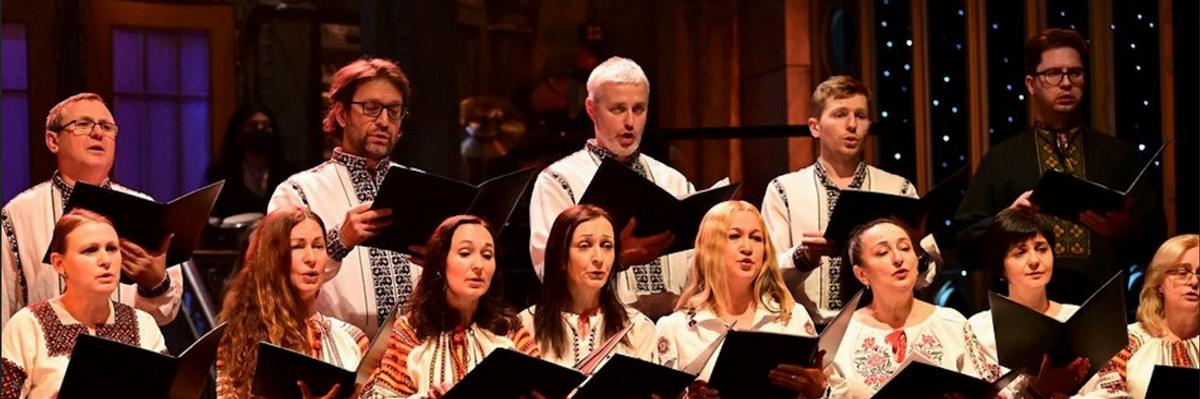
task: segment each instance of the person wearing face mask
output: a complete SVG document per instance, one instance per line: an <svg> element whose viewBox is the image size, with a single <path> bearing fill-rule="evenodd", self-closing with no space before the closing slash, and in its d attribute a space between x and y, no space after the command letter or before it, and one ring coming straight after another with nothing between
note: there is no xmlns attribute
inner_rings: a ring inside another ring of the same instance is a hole
<svg viewBox="0 0 1200 399"><path fill-rule="evenodd" d="M918 194L914 185L906 179L866 164L863 160L866 136L872 123L870 93L866 86L852 77L841 75L826 79L813 91L808 125L819 146L819 156L815 163L798 171L779 176L771 181L765 193L762 207L765 220L773 238L780 266L788 277L796 276L799 282L793 291L800 303L808 309L818 324L827 324L856 292L846 287L854 282L841 250L845 243L831 243L822 237L842 191L848 189L871 191L916 198ZM936 267L927 267L918 279L920 287L929 284L936 275ZM920 243L927 252L938 253L938 248L930 235Z"/></svg>
<svg viewBox="0 0 1200 399"><path fill-rule="evenodd" d="M381 364L366 384L363 397L439 399L495 349L505 348L540 358L538 345L516 315L504 306L500 274L496 273L496 247L486 222L478 217L465 215L448 218L437 228L428 242L425 267L428 271L422 274L406 313L396 319Z"/></svg>
<svg viewBox="0 0 1200 399"><path fill-rule="evenodd" d="M23 192L5 204L0 214L0 246L2 250L2 279L0 285L0 324L6 324L11 316L26 305L51 299L65 292L66 283L52 266L41 262L50 243L57 220L63 215L76 183L81 182L150 200L149 196L122 186L108 179L114 163L119 127L102 98L95 93L80 93L64 100L51 109L46 120L45 145L55 156L58 169L50 179ZM121 272L131 278L135 284L122 284L112 292L112 299L150 313L159 325L166 325L173 321L180 307L184 281L180 266L166 266L166 250L171 242L169 235L158 248L142 248L129 241L121 240Z"/></svg>
<svg viewBox="0 0 1200 399"><path fill-rule="evenodd" d="M631 59L612 57L595 68L588 79L585 107L594 124L595 137L587 142L584 148L548 166L535 180L530 203L530 253L536 275L543 279L548 236L553 223L562 211L578 203L604 159L613 158L672 194L681 197L694 192L694 188L680 172L640 152L639 148L646 122L649 103L649 83L643 70ZM632 234L637 223L634 219L618 233L622 247L617 268L617 290L619 299L654 318L670 312L670 306L686 283L688 272L688 251L662 256L674 238L668 231L644 238Z"/></svg>
<svg viewBox="0 0 1200 399"><path fill-rule="evenodd" d="M696 238L694 263L689 284L676 305L676 311L658 321L655 362L675 369L684 369L697 359L735 323L738 330L760 331L813 337L817 335L813 322L803 307L796 303L785 285L774 255L769 233L757 209L745 201L727 201L715 206L705 215ZM796 365L781 365L769 373L772 383L795 392L802 398L827 397L832 386L827 380L825 371L815 368L806 368ZM686 398L719 398L721 393L706 386L719 355L719 350L708 359L697 379L686 391Z"/></svg>
<svg viewBox="0 0 1200 399"><path fill-rule="evenodd" d="M1145 399L1155 365L1191 368L1200 368L1200 237L1196 234L1185 234L1167 240L1157 251L1147 269L1147 278L1141 292L1136 322L1128 326L1129 344L1078 391L1081 397Z"/></svg>
<svg viewBox="0 0 1200 399"><path fill-rule="evenodd" d="M911 234L903 223L889 219L878 219L855 228L849 240L847 259L853 267L854 276L867 290L862 299L867 305L854 312L833 362L836 371L830 378L845 384L837 384L833 397L856 398L871 397L899 370L899 366L910 357L918 356L935 365L991 382L1000 376L999 367L990 358L965 317L955 310L936 306L914 298L914 291L918 277L915 244Z"/></svg>
<svg viewBox="0 0 1200 399"><path fill-rule="evenodd" d="M252 236L242 269L235 276L225 297L220 321L226 323L226 331L218 351L217 368L217 397L223 399L252 399L251 391L257 360L259 342L266 342L302 353L346 369L356 369L371 340L359 328L316 311L316 299L328 276L325 272L327 264L323 222L312 212L301 208L287 207L272 212L258 224ZM339 391L349 391L355 387L335 387L327 396L332 397ZM314 396L302 387L306 397Z"/></svg>
<svg viewBox="0 0 1200 399"><path fill-rule="evenodd" d="M164 339L153 317L145 312L109 299L118 288L122 261L122 253L116 230L108 219L87 210L73 210L57 220L50 247L52 268L66 283L66 292L53 298L36 302L19 311L4 325L0 342L2 357L2 395L3 399L46 398L56 396L62 383L78 334L88 334L157 352L167 352Z"/></svg>
<svg viewBox="0 0 1200 399"><path fill-rule="evenodd" d="M273 189L298 170L284 157L282 136L272 112L264 106L254 103L246 103L239 107L231 118L225 132L220 158L207 170L207 179L209 183L225 180L225 184L211 214L215 217L225 217L242 213L261 212L266 208Z"/></svg>
<svg viewBox="0 0 1200 399"><path fill-rule="evenodd" d="M327 135L341 140L341 146L336 148L328 161L290 177L276 187L267 208L268 212L286 206L302 207L312 211L328 223L325 241L331 264L328 271L332 276L318 297L317 307L322 313L356 325L372 336L395 308L407 304L422 269L407 255L394 251L358 245L377 234L392 223L392 209L370 210L372 202L391 167L402 167L389 159L403 132L400 128L412 97L408 77L394 62L377 58L364 58L353 62L334 73L330 87L331 106L322 123Z"/></svg>
<svg viewBox="0 0 1200 399"><path fill-rule="evenodd" d="M1046 287L1053 277L1055 260L1053 252L1054 242L1053 227L1045 217L1027 209L1005 209L994 218L986 237L985 257L992 275L1004 284L1003 292L1014 301L1064 323L1080 308L1076 305L1062 304L1048 299ZM1091 366L1087 358L1078 358L1063 367L1052 367L1047 355L1034 379L1021 377L1004 389L1005 396L1014 396L1025 390L1034 390L1048 396L1052 392L1073 392L1084 383L1082 379ZM991 310L976 313L968 320L978 339L993 361L998 359L995 330ZM1001 366L1001 373L1008 373L1008 369Z"/></svg>
<svg viewBox="0 0 1200 399"><path fill-rule="evenodd" d="M1144 164L1133 145L1085 126L1080 108L1088 79L1086 68L1088 45L1084 37L1073 30L1049 29L1028 40L1025 49L1025 86L1033 112L1031 128L991 148L979 165L954 218L957 233L957 250L965 267L982 267L987 263L979 257L985 244L984 236L995 214L1006 208L1040 209L1028 199L1042 174L1051 169L1111 187L1128 187ZM1158 244L1166 239L1165 215L1151 178L1147 175L1131 190L1122 209L1102 214L1092 211L1082 212L1074 221L1054 217L1056 276L1047 288L1049 299L1069 303L1082 303L1116 273L1150 258Z"/></svg>
<svg viewBox="0 0 1200 399"><path fill-rule="evenodd" d="M650 361L656 332L653 322L635 309L624 306L617 298L615 282L617 278L613 271L618 246L610 215L601 208L585 204L571 207L560 214L551 229L547 244L547 263L552 266L545 269L543 292L538 303L519 314L525 328L532 332L542 352L542 358L567 367L572 367L630 324L634 325L613 352Z"/></svg>

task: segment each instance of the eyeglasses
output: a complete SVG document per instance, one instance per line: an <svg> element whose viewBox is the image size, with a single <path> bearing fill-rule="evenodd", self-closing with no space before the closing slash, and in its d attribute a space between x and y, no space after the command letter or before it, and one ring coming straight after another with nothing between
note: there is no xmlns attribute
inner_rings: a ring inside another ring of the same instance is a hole
<svg viewBox="0 0 1200 399"><path fill-rule="evenodd" d="M1084 81L1084 69L1079 67L1075 67L1073 68L1051 69L1041 71L1036 73L1036 75L1041 77L1045 83L1055 85L1060 84L1065 76L1073 83L1080 83Z"/></svg>
<svg viewBox="0 0 1200 399"><path fill-rule="evenodd" d="M98 126L103 134L107 135L114 138L118 135L119 127L115 124L104 122L97 122L85 119L81 120L73 120L62 126L58 131L64 131L71 127L71 133L76 136L83 136L90 135L94 128Z"/></svg>
<svg viewBox="0 0 1200 399"><path fill-rule="evenodd" d="M1174 282L1179 283L1184 283L1190 280L1192 276L1200 277L1200 271L1195 271L1182 267L1172 269L1165 272L1166 275L1170 277Z"/></svg>
<svg viewBox="0 0 1200 399"><path fill-rule="evenodd" d="M375 118L379 117L386 108L389 119L398 121L401 120L408 115L408 109L402 104L385 105L377 102L351 102L351 104L358 105L360 106L364 115L368 117Z"/></svg>

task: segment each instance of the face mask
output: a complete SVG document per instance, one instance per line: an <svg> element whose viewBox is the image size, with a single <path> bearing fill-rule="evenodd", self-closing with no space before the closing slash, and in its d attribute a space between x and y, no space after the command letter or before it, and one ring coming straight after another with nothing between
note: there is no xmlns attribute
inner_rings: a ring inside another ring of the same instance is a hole
<svg viewBox="0 0 1200 399"><path fill-rule="evenodd" d="M267 129L261 128L255 128L255 129L243 132L243 137L245 149L252 152L260 154L264 154L271 148L273 140L273 132Z"/></svg>

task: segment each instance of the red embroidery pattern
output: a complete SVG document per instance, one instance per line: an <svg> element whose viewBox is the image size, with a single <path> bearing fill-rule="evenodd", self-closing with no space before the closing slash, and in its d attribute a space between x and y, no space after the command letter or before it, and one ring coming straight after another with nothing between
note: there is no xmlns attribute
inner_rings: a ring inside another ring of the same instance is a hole
<svg viewBox="0 0 1200 399"><path fill-rule="evenodd" d="M1170 348L1172 365L1176 367L1197 368L1197 359L1194 358L1190 349L1192 348L1188 341L1178 341L1169 344Z"/></svg>
<svg viewBox="0 0 1200 399"><path fill-rule="evenodd" d="M975 368L986 381L993 381L997 379L1001 376L1001 370L999 365L993 363L986 358L984 349L971 328L969 324L964 323L963 325L968 357L970 358Z"/></svg>
<svg viewBox="0 0 1200 399"><path fill-rule="evenodd" d="M892 357L887 350L876 344L874 336L865 339L856 351L852 362L858 375L863 376L863 384L868 386L874 390L879 390L890 377L893 371Z"/></svg>
<svg viewBox="0 0 1200 399"><path fill-rule="evenodd" d="M1110 394L1128 393L1127 377L1126 375L1128 362L1134 353L1140 348L1141 342L1135 335L1129 334L1129 344L1103 367L1098 371L1097 375L1104 379L1108 376L1115 373L1118 378L1102 382L1099 386Z"/></svg>
<svg viewBox="0 0 1200 399"><path fill-rule="evenodd" d="M2 359L2 371L0 371L0 399L19 399L24 383L28 377L24 369L8 359Z"/></svg>
<svg viewBox="0 0 1200 399"><path fill-rule="evenodd" d="M87 327L80 323L75 323L64 325L48 302L43 301L29 306L42 329L47 348L47 352L49 357L64 356L69 356L73 348L78 334L88 334ZM96 336L133 346L140 346L140 336L135 313L133 309L127 305L114 302L114 324L99 324L96 329Z"/></svg>

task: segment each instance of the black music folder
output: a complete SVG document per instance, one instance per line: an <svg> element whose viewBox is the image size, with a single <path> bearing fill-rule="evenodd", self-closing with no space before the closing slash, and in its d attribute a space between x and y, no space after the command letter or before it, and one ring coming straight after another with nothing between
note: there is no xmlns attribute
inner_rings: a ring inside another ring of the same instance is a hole
<svg viewBox="0 0 1200 399"><path fill-rule="evenodd" d="M578 202L594 205L604 209L612 216L615 230L619 233L633 217L637 224L634 233L638 236L649 236L668 231L674 234L674 241L662 255L693 249L702 218L713 206L732 199L741 183L720 185L679 198L617 161L606 157Z"/></svg>
<svg viewBox="0 0 1200 399"><path fill-rule="evenodd" d="M167 265L179 264L189 260L207 223L209 215L224 185L224 181L219 181L179 197L167 203L160 203L130 194L83 183L78 181L65 207L67 211L78 208L89 210L106 217L112 222L120 238L130 240L148 252L157 251L167 234L174 234L167 253ZM50 264L50 249L56 243L51 243L44 254L43 263ZM132 280L122 272L121 283L132 284Z"/></svg>
<svg viewBox="0 0 1200 399"><path fill-rule="evenodd" d="M535 391L548 398L564 398L585 380L585 375L577 370L565 367L506 348L500 348L493 351L442 397L446 399L470 399L481 398L504 399L516 399Z"/></svg>
<svg viewBox="0 0 1200 399"><path fill-rule="evenodd" d="M614 354L575 394L572 399L648 399L653 394L668 399L677 397L696 379L696 375L620 354Z"/></svg>
<svg viewBox="0 0 1200 399"><path fill-rule="evenodd" d="M953 213L964 195L970 177L968 168L964 167L955 172L919 199L900 195L853 189L842 189L833 212L822 236L837 245L842 245L847 242L851 232L858 226L879 218L894 218L902 221L919 233L922 228L928 233L932 233L938 228L944 227L943 221L953 218ZM918 240L923 237L914 237Z"/></svg>
<svg viewBox="0 0 1200 399"><path fill-rule="evenodd" d="M393 223L379 234L365 241L362 245L411 254L410 245L424 246L437 227L446 219L452 216L467 214L481 217L491 225L493 234L498 236L537 170L529 168L496 177L477 185L398 166L392 166L380 187L370 209L375 210L389 208L393 211Z"/></svg>
<svg viewBox="0 0 1200 399"><path fill-rule="evenodd" d="M846 305L817 338L757 331L728 331L724 345L719 354L708 385L720 392L722 398L795 398L795 393L771 384L768 373L780 364L789 364L822 369L832 363L834 358L862 295L861 290ZM821 349L826 351L822 364L816 364L816 356Z"/></svg>
<svg viewBox="0 0 1200 399"><path fill-rule="evenodd" d="M1200 369L1159 365L1156 365L1153 370L1145 398L1150 399L1191 399L1200 398Z"/></svg>
<svg viewBox="0 0 1200 399"><path fill-rule="evenodd" d="M904 399L939 399L950 393L959 393L971 398L988 397L1000 391L1018 377L1022 373L1014 370L991 382L941 367L914 353L910 353L911 357L901 364L897 372L871 397L881 399L893 398Z"/></svg>
<svg viewBox="0 0 1200 399"><path fill-rule="evenodd" d="M1083 179L1052 169L1045 172L1038 181L1029 199L1033 203L1039 206L1041 212L1076 222L1080 213L1090 210L1102 213L1121 209L1126 198L1143 177L1149 168L1170 142L1169 140L1161 145L1151 158L1150 157L1130 184L1122 190L1111 188L1091 180Z"/></svg>
<svg viewBox="0 0 1200 399"><path fill-rule="evenodd" d="M78 334L58 397L62 399L91 398L161 399L195 399L199 397L209 380L209 372L216 358L225 325L221 324L203 336L178 357L165 354L87 334Z"/></svg>
<svg viewBox="0 0 1200 399"><path fill-rule="evenodd" d="M400 309L398 304L393 310L373 339L367 353L363 356L355 370L349 370L289 349L265 342L260 342L258 346L258 354L251 392L257 396L276 399L303 398L296 381L304 381L312 393L318 395L326 395L335 385L340 384L339 398L348 398L353 394L357 385L365 385L373 373L380 365L393 329L395 320Z"/></svg>
<svg viewBox="0 0 1200 399"><path fill-rule="evenodd" d="M1049 353L1053 364L1059 366L1065 365L1079 357L1090 359L1091 367L1085 380L1101 368L1128 344L1123 272L1118 272L1083 304L1066 322L1061 322L992 292L989 296L999 361L1002 366L1012 369L1031 367L1030 373L1036 373L1044 353Z"/></svg>

